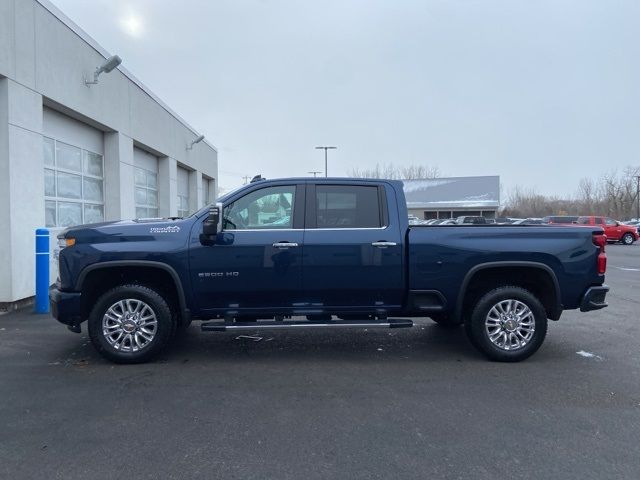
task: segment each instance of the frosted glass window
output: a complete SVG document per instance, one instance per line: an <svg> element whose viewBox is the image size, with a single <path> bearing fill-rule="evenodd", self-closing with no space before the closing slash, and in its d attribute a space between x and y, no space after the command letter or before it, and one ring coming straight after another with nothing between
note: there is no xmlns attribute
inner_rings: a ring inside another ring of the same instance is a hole
<svg viewBox="0 0 640 480"><path fill-rule="evenodd" d="M50 169L45 169L45 196L56 196L55 177L55 171Z"/></svg>
<svg viewBox="0 0 640 480"><path fill-rule="evenodd" d="M102 180L92 178L88 177L84 177L83 182L83 198L89 201L103 203L103 184Z"/></svg>
<svg viewBox="0 0 640 480"><path fill-rule="evenodd" d="M52 227L57 225L56 202L54 201L45 201L45 223L47 227Z"/></svg>
<svg viewBox="0 0 640 480"><path fill-rule="evenodd" d="M58 202L58 226L65 227L81 224L82 222L82 203Z"/></svg>
<svg viewBox="0 0 640 480"><path fill-rule="evenodd" d="M58 187L57 190L58 196L73 199L82 199L82 176L58 171L57 174L57 183Z"/></svg>
<svg viewBox="0 0 640 480"><path fill-rule="evenodd" d="M158 202L157 179L157 174L151 171L139 167L135 167L134 172L134 194L136 209L136 218L154 218L158 217Z"/></svg>
<svg viewBox="0 0 640 480"><path fill-rule="evenodd" d="M104 221L104 203L103 156L50 138L43 137L43 153L45 169L45 223L47 227L64 227L88 223L94 223Z"/></svg>
<svg viewBox="0 0 640 480"><path fill-rule="evenodd" d="M80 148L65 144L61 142L56 142L56 164L58 168L69 170L76 172L82 172L81 165L82 165L81 158L81 150Z"/></svg>
<svg viewBox="0 0 640 480"><path fill-rule="evenodd" d="M103 206L99 205L85 204L84 207L84 223L98 223L103 221L104 217L103 210Z"/></svg>
<svg viewBox="0 0 640 480"><path fill-rule="evenodd" d="M85 174L97 177L103 177L103 167L102 156L88 151L84 151L84 172Z"/></svg>

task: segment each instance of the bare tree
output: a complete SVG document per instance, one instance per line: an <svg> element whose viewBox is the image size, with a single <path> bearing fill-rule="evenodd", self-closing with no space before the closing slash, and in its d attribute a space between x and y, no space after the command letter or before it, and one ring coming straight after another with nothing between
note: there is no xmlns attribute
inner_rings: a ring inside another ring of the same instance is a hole
<svg viewBox="0 0 640 480"><path fill-rule="evenodd" d="M407 180L414 179L424 179L437 178L441 176L440 168L433 166L421 165L398 166L391 164L376 164L375 168L365 169L353 168L350 173L352 177L361 178L375 178L398 179L403 179Z"/></svg>
<svg viewBox="0 0 640 480"><path fill-rule="evenodd" d="M606 173L599 178L584 178L579 181L577 192L574 198L564 199L557 197L538 195L534 190L515 187L508 196L503 215L518 217L539 217L552 214L561 215L603 215L618 219L627 219L635 216L635 207L638 195L634 178L640 173L640 167L627 167L620 174L615 170Z"/></svg>

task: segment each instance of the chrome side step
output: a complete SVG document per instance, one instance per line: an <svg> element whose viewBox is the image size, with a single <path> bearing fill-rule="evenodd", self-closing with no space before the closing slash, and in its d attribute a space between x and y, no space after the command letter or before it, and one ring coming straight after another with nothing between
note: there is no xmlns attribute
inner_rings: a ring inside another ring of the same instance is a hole
<svg viewBox="0 0 640 480"><path fill-rule="evenodd" d="M201 331L215 331L219 332L223 331L244 330L281 329L320 328L334 328L339 327L346 328L409 328L413 326L413 321L408 319L388 319L379 321L367 320L357 321L359 320L347 321L341 320L321 322L299 321L268 321L246 322L206 322L201 324Z"/></svg>

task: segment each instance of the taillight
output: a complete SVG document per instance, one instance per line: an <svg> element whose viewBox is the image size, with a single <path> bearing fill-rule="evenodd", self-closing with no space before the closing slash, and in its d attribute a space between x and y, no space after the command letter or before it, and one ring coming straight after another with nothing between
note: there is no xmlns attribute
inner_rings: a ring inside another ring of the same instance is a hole
<svg viewBox="0 0 640 480"><path fill-rule="evenodd" d="M597 260L597 266L599 274L605 274L606 271L607 259L605 251L605 248L607 240L606 235L602 234L593 234L593 242L599 249Z"/></svg>

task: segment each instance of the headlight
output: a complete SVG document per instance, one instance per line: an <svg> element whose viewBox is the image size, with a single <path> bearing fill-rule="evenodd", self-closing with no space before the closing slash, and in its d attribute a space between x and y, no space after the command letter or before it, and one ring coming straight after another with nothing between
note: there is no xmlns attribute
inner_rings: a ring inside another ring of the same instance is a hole
<svg viewBox="0 0 640 480"><path fill-rule="evenodd" d="M58 247L61 249L72 246L76 243L74 238L58 238Z"/></svg>

